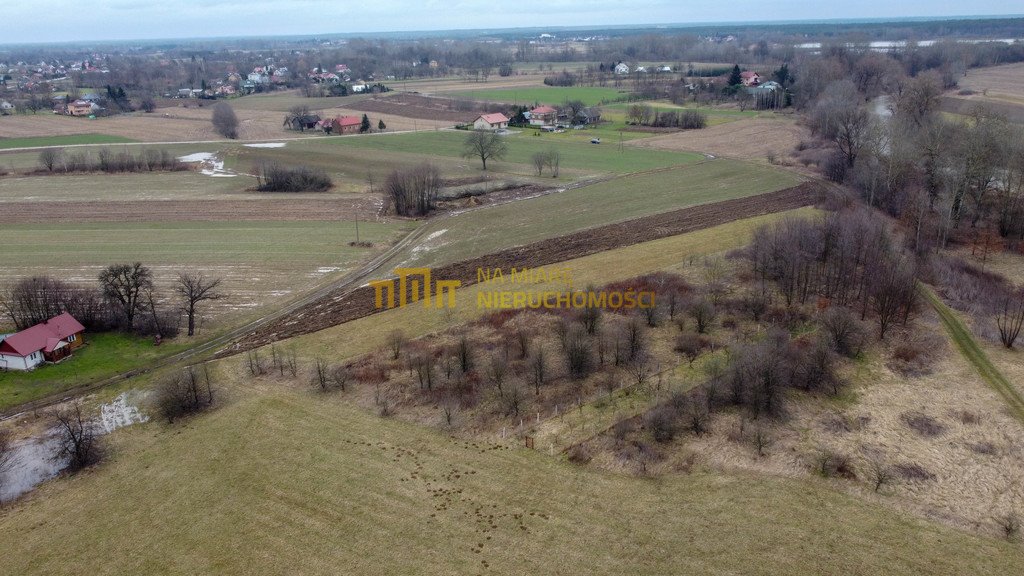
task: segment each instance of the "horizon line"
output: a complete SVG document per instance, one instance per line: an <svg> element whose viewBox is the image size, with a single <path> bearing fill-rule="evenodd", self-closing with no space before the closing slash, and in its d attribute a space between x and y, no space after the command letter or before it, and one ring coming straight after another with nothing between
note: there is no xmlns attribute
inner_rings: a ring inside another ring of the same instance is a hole
<svg viewBox="0 0 1024 576"><path fill-rule="evenodd" d="M1008 20L1024 18L1024 13L1012 14L974 14L930 16L873 17L758 20L745 21L737 20L661 23L600 24L553 26L521 26L505 28L450 28L395 30L382 30L362 32L322 32L306 34L239 35L213 36L175 36L167 37L86 39L0 43L0 47L8 48L26 46L72 46L78 44L107 44L214 41L307 39L356 38L403 35L413 39L420 37L425 38L450 33L467 34L478 33L482 36L513 33L517 31L548 30L552 31L617 30L630 30L653 27L653 31L706 27L749 26L780 26L810 24L834 25L845 24L883 24L940 22L978 20Z"/></svg>

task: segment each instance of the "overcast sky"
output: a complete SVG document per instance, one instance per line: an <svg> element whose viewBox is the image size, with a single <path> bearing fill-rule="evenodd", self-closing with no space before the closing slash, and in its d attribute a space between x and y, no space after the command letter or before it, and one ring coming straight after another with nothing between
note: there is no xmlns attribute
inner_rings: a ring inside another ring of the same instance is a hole
<svg viewBox="0 0 1024 576"><path fill-rule="evenodd" d="M998 15L1017 12L1007 0L852 0L845 2L820 0L519 0L503 2L492 0L347 0L328 2L305 0L165 0L157 3L144 0L13 0L0 9L0 43L231 36L253 36L524 27L544 26L689 23L820 19Z"/></svg>

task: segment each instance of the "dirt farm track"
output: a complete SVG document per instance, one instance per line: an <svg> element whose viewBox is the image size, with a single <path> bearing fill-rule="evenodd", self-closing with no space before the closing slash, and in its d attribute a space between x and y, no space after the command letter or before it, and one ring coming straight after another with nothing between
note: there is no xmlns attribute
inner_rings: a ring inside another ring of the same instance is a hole
<svg viewBox="0 0 1024 576"><path fill-rule="evenodd" d="M436 278L460 280L465 287L476 282L478 268L539 267L613 249L694 231L738 220L815 204L825 196L826 188L818 182L807 182L794 187L762 195L702 205L598 227L559 237L444 266L433 271ZM218 357L228 356L277 341L317 331L375 313L374 290L367 285L358 288L337 290L260 326L217 353Z"/></svg>

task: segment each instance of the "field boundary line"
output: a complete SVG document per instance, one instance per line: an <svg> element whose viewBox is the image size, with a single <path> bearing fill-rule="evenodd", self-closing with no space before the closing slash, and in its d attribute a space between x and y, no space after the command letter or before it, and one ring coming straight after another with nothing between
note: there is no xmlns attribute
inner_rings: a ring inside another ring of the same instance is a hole
<svg viewBox="0 0 1024 576"><path fill-rule="evenodd" d="M959 318L957 318L953 310L942 301L932 288L919 284L919 290L928 300L937 313L952 340L965 359L971 363L986 383L991 387L1003 398L1011 412L1018 420L1024 423L1024 398L994 365Z"/></svg>

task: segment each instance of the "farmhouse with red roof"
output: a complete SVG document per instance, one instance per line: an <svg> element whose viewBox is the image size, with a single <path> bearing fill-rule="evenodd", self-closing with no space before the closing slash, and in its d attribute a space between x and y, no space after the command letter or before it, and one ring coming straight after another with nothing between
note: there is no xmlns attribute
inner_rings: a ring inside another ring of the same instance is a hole
<svg viewBox="0 0 1024 576"><path fill-rule="evenodd" d="M558 112L555 108L546 105L542 105L529 110L529 123L536 126L551 125L556 123Z"/></svg>
<svg viewBox="0 0 1024 576"><path fill-rule="evenodd" d="M67 312L46 321L0 339L0 369L21 370L29 370L44 362L58 362L71 355L73 351L84 343L83 337L84 327Z"/></svg>
<svg viewBox="0 0 1024 576"><path fill-rule="evenodd" d="M496 130L508 128L509 119L504 114L498 113L493 113L491 114L485 114L481 115L474 121L473 126L475 130Z"/></svg>
<svg viewBox="0 0 1024 576"><path fill-rule="evenodd" d="M337 134L347 134L359 132L362 121L361 117L350 115L348 116L340 116L330 120L330 125L333 132Z"/></svg>

